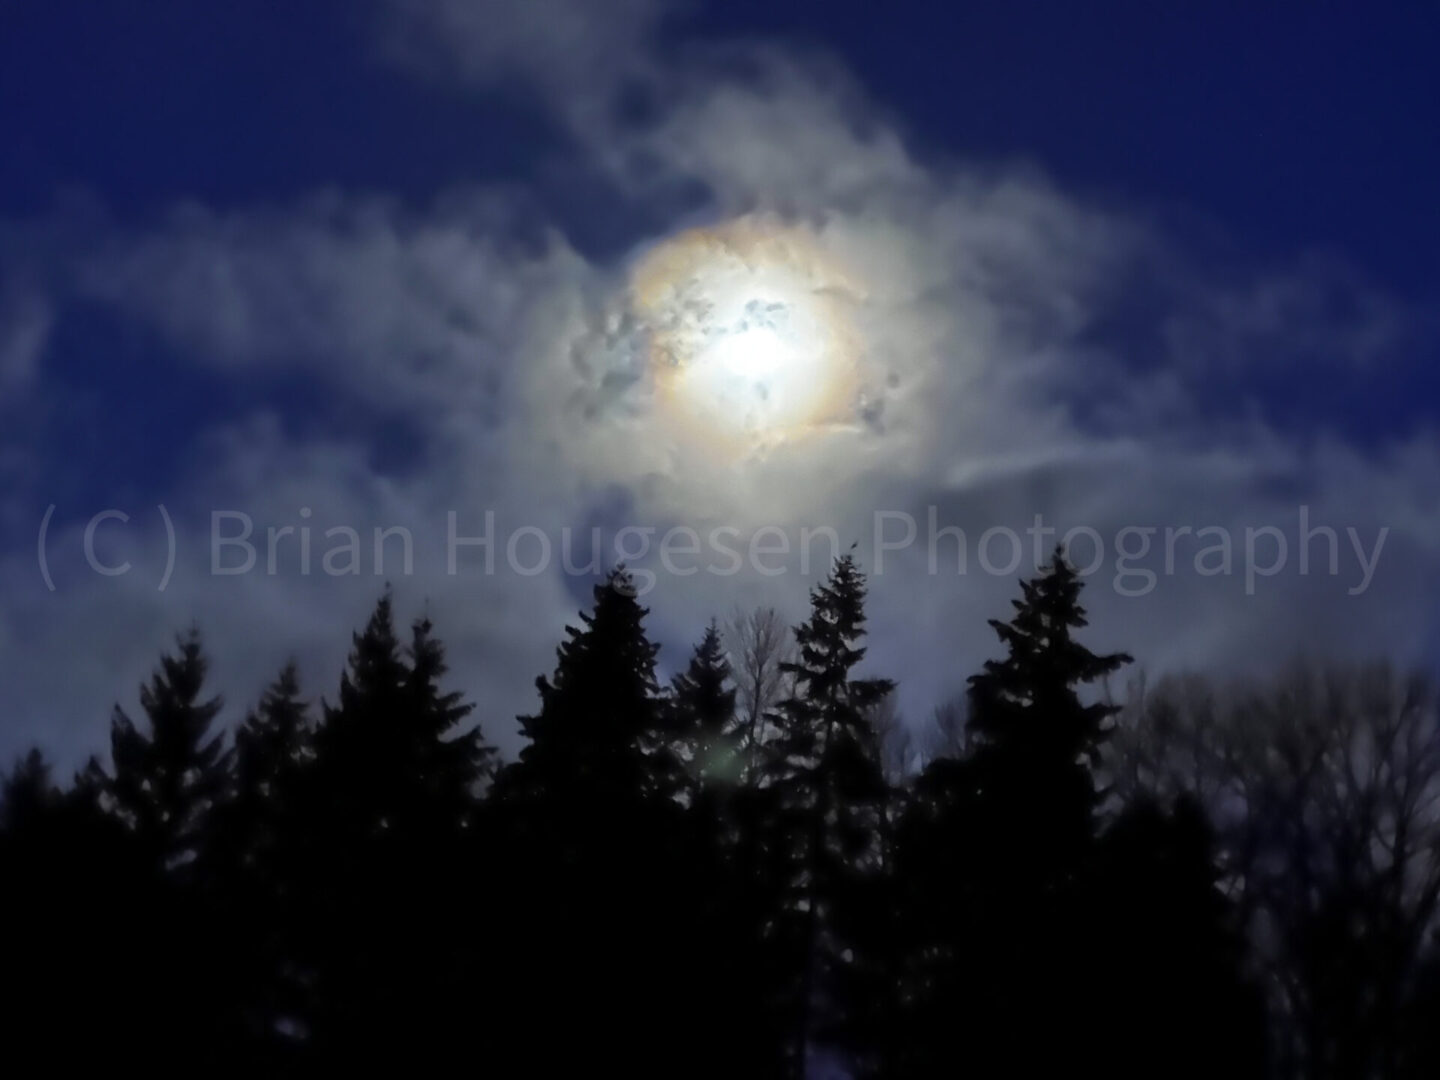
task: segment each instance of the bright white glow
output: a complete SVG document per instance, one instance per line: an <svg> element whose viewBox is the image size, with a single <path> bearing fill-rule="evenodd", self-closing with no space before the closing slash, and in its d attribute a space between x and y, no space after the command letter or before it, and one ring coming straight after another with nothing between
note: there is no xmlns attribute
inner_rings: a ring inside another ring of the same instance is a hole
<svg viewBox="0 0 1440 1080"><path fill-rule="evenodd" d="M697 405L725 419L726 424L751 431L771 428L803 404L823 383L823 358L802 318L797 318L796 303L787 297L762 300L717 289L711 304L730 318L718 317L706 330L685 375L690 395Z"/></svg>
<svg viewBox="0 0 1440 1080"><path fill-rule="evenodd" d="M794 359L792 352L775 332L766 327L725 335L708 353L707 362L721 365L727 372L738 377L762 382L778 374Z"/></svg>
<svg viewBox="0 0 1440 1080"><path fill-rule="evenodd" d="M633 271L633 298L660 391L687 432L728 435L742 432L766 441L790 436L845 415L854 394L854 340L842 302L855 291L805 231L744 220L681 234L651 250Z"/></svg>

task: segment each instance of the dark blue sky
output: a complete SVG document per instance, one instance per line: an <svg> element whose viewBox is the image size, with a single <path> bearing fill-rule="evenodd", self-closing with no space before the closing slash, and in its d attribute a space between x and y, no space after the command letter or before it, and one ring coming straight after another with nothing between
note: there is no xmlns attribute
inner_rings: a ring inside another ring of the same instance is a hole
<svg viewBox="0 0 1440 1080"><path fill-rule="evenodd" d="M728 0L699 6L665 25L670 50L733 36L837 52L904 134L916 156L1032 163L1081 196L1150 214L1218 254L1264 268L1318 255L1339 260L1364 283L1422 311L1440 297L1440 216L1434 194L1440 171L1440 66L1430 62L1440 38L1440 7L1391 5L1382 15L1364 5L1205 5L939 4L901 0L883 5ZM643 206L625 205L570 147L562 127L521 86L464 93L381 62L366 6L321 0L292 5L207 5L161 0L135 5L22 0L7 7L0 42L0 118L7 144L0 170L0 217L23 222L78 196L98 201L113 223L145 225L182 199L221 209L286 204L324 186L401 198L418 206L456 186L495 180L522 184L581 249L601 256L622 250L656 225ZM219 395L211 379L94 311L71 310L60 324L47 356L49 375L72 389L47 438L88 463L83 472L101 489L112 474L166 484L183 430L157 438L155 421L166 416L198 429L245 404ZM1374 445L1437 416L1434 335L1405 341L1380 379L1366 370L1306 381L1282 366L1244 388L1272 422L1290 428L1334 429ZM120 391L131 364L110 361L143 353L161 376L147 406L155 415L115 431L96 403ZM1233 407L1236 388L1216 380L1217 409ZM1135 336L1135 361L1143 366L1147 340ZM254 397L274 396L275 386L256 385Z"/></svg>
<svg viewBox="0 0 1440 1080"><path fill-rule="evenodd" d="M1433 198L1440 169L1440 65L1440 8L1431 4L1071 3L833 5L819 2L777 4L742 0L716 8L715 26L734 22L823 40L840 49L861 77L923 137L958 153L1033 158L1067 184L1140 202L1176 202L1219 221L1259 252L1279 253L1315 246L1348 254L1393 288L1426 292L1440 279L1440 215Z"/></svg>
<svg viewBox="0 0 1440 1080"><path fill-rule="evenodd" d="M1035 161L1068 187L1210 217L1256 253L1280 256L1315 247L1351 258L1384 286L1412 297L1433 297L1440 277L1440 215L1433 202L1440 161L1439 7L1432 4L956 4L895 0L883 5L795 0L725 0L669 25L674 41L745 34L822 45L839 52L875 96L901 119L917 148ZM0 117L7 143L0 175L0 212L13 217L41 211L68 185L94 193L119 214L142 214L183 196L221 205L282 199L318 185L381 190L419 199L463 181L529 177L564 150L563 140L522 94L460 95L376 63L361 5L337 3L198 5L178 0L125 4L63 0L13 0L0 18Z"/></svg>
<svg viewBox="0 0 1440 1080"><path fill-rule="evenodd" d="M1251 266L1282 265L1317 253L1340 261L1366 283L1422 311L1440 297L1440 213L1434 201L1440 166L1439 6L1323 4L942 4L896 0L882 5L728 0L699 6L666 26L670 49L736 35L835 51L886 111L917 156L1033 163L1082 197L1140 210ZM620 205L539 102L519 87L464 93L381 62L366 6L322 0L287 5L17 0L0 20L0 218L23 223L78 197L98 202L112 224L145 226L181 199L221 209L287 204L323 186L401 198L419 207L446 189L490 180L521 183L582 250L604 257L665 223L646 219L646 206ZM245 410L236 391L99 311L67 310L46 353L47 378L65 386L63 407L36 435L78 484L96 494L163 491L182 461L174 452L215 419ZM1384 372L1352 371L1317 380L1280 367L1239 390L1222 378L1209 386L1217 409L1231 411L1242 392L1279 427L1336 431L1375 446L1440 416L1433 333L1401 345ZM102 403L122 395L139 356L154 372L144 404L121 420ZM298 424L310 415L304 387L256 383L246 395L294 403L283 410ZM1144 332L1135 335L1135 361L1144 365Z"/></svg>

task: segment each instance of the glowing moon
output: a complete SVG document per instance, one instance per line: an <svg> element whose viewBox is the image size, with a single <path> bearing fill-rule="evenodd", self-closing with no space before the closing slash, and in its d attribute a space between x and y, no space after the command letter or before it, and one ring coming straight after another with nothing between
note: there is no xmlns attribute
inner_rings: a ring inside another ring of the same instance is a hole
<svg viewBox="0 0 1440 1080"><path fill-rule="evenodd" d="M631 307L641 327L651 371L664 408L686 428L716 439L766 442L795 437L848 417L857 397L857 347L848 312L859 294L854 279L826 254L814 235L801 228L747 218L716 227L690 230L658 244L637 263L631 278Z"/></svg>
<svg viewBox="0 0 1440 1080"><path fill-rule="evenodd" d="M768 328L744 330L726 335L711 348L709 363L716 364L726 374L763 383L782 374L793 365L796 359L794 350L774 331Z"/></svg>

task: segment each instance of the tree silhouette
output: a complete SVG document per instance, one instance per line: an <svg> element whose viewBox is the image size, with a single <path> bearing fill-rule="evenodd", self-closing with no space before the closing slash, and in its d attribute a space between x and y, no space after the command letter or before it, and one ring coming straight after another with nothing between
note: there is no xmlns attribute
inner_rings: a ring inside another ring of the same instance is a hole
<svg viewBox="0 0 1440 1080"><path fill-rule="evenodd" d="M32 829L40 827L45 819L58 805L62 796L52 780L52 769L39 748L33 748L18 760L11 772L0 785L0 830L10 836L21 835Z"/></svg>
<svg viewBox="0 0 1440 1080"><path fill-rule="evenodd" d="M170 1072L187 1060L192 1068L214 1069L225 1056L222 1046L232 1014L228 989L230 958L206 888L208 828L229 791L231 755L224 747L225 732L210 730L221 708L220 698L204 696L208 663L197 631L179 637L176 650L165 655L139 695L146 724L138 728L117 704L112 718L110 770L92 757L71 796L54 803L46 828L55 830L53 857L67 885L49 919L69 907L78 923L90 917L75 909L86 897L107 896L106 942L94 942L79 925L50 922L88 943L76 966L81 980L95 976L107 990L105 1000L95 1002L97 1016L129 1060L144 1061L155 1071Z"/></svg>
<svg viewBox="0 0 1440 1080"><path fill-rule="evenodd" d="M682 748L692 784L697 790L718 783L733 784L740 777L741 761L735 727L736 690L731 680L731 672L717 623L713 619L693 652L686 669L672 678L672 714L675 719L675 736Z"/></svg>
<svg viewBox="0 0 1440 1080"><path fill-rule="evenodd" d="M986 661L982 672L970 678L970 726L976 740L976 765L982 770L985 798L995 801L1011 826L1022 826L1029 834L1021 837L1023 862L1051 876L1076 862L1093 834L1093 814L1100 800L1094 777L1109 720L1120 708L1104 701L1082 702L1078 689L1105 678L1132 660L1127 654L1096 655L1073 638L1072 631L1088 625L1078 599L1083 583L1059 549L1037 578L1021 584L1022 598L1012 602L1016 612L1010 622L988 621L1008 651L1003 659Z"/></svg>
<svg viewBox="0 0 1440 1080"><path fill-rule="evenodd" d="M493 754L476 729L454 732L473 707L438 685L445 672L444 651L427 619L414 624L409 650L402 649L395 630L389 594L380 599L364 630L355 635L335 704L326 703L315 739L315 762L306 770L296 829L298 887L301 895L292 960L309 992L300 1020L313 1053L324 1068L441 1061L459 1042L452 1013L462 991L462 968L473 955L466 939L435 914L444 897L463 895L465 842L477 792Z"/></svg>
<svg viewBox="0 0 1440 1080"><path fill-rule="evenodd" d="M223 706L219 697L202 699L208 665L197 630L179 639L177 652L162 657L159 668L140 689L140 701L148 723L148 732L138 729L118 704L115 708L111 729L111 772L92 757L89 769L107 808L135 832L141 844L164 869L183 871L198 855L206 816L227 794L231 752L224 749L225 732L211 733L211 726Z"/></svg>
<svg viewBox="0 0 1440 1080"><path fill-rule="evenodd" d="M58 1053L87 1071L139 1068L156 1075L311 1075L362 1069L432 1073L471 1059L490 1071L572 1075L604 1066L631 1077L795 1078L828 1070L888 1080L1095 1071L1108 1077L1431 1078L1440 1056L1433 1020L1440 996L1440 713L1432 678L1375 665L1302 665L1263 680L1223 681L1198 674L1133 685L1115 737L1104 680L1130 659L1081 645L1081 580L1059 550L994 628L1004 647L936 717L936 738L918 738L893 705L890 681L863 677L866 583L851 554L837 559L790 643L772 612L723 637L713 621L663 691L643 608L623 567L595 586L592 606L566 631L516 761L500 770L465 697L447 686L446 651L425 617L398 636L388 592L354 636L335 698L312 712L288 664L226 742L198 634L183 635L141 689L142 722L115 708L109 762L93 760L66 786L37 749L0 781L0 874L6 905L7 1048L16 1061Z"/></svg>
<svg viewBox="0 0 1440 1080"><path fill-rule="evenodd" d="M231 841L237 849L231 855L242 867L261 869L282 841L286 822L294 816L299 776L314 757L314 731L310 720L308 703L301 699L298 672L292 661L264 692L258 707L250 712L235 734L235 792L226 816L233 819Z"/></svg>
<svg viewBox="0 0 1440 1080"><path fill-rule="evenodd" d="M1183 797L1168 811L1153 800L1141 799L1129 804L1104 834L1097 856L1091 905L1104 962L1094 968L1092 990L1122 1023L1109 1051L1107 1073L1117 1078L1154 1076L1156 1061L1166 1060L1166 1075L1182 1078L1263 1077L1267 1056L1263 995L1243 974L1243 944L1236 912L1220 890L1213 829L1200 805Z"/></svg>
<svg viewBox="0 0 1440 1080"><path fill-rule="evenodd" d="M296 977L295 922L300 913L294 889L307 854L300 842L305 825L306 771L314 763L314 729L307 702L302 700L296 664L287 664L235 732L235 774L232 798L217 809L205 858L211 905L229 928L226 945L235 1042L246 1047L245 1064L257 1071L279 1071L292 1049L275 1027L302 1012L306 992Z"/></svg>
<svg viewBox="0 0 1440 1080"><path fill-rule="evenodd" d="M826 582L811 591L811 617L794 631L799 657L782 668L795 677L795 694L781 703L774 721L779 730L768 765L775 802L772 843L782 855L785 878L775 934L793 958L793 985L786 991L793 1008L788 1052L790 1075L800 1077L817 1042L859 1030L861 1006L850 990L863 960L846 934L878 867L879 818L887 794L876 737L866 718L877 702L894 688L889 679L856 679L854 670L863 660L865 581L852 555L838 557Z"/></svg>
<svg viewBox="0 0 1440 1080"><path fill-rule="evenodd" d="M897 850L900 1008L897 1024L909 1035L902 1075L941 1075L962 1061L979 1077L1059 1069L1076 1040L1092 1039L1101 1021L1092 992L1093 972L1104 953L1092 882L1098 789L1094 774L1112 705L1083 701L1079 691L1130 661L1124 654L1095 655L1071 635L1086 625L1078 576L1059 550L1035 580L1023 582L1011 621L989 620L1007 653L969 679L967 759L937 759L922 775L901 825ZM970 1020L962 1050L949 1042L942 1024L945 1016L964 1015ZM1033 1028L1043 1016L1047 1037L1035 1039Z"/></svg>
<svg viewBox="0 0 1440 1080"><path fill-rule="evenodd" d="M1052 1068L1064 1056L1063 1045L1091 1034L1099 1020L1089 972L1103 954L1091 908L1090 872L1100 792L1094 775L1114 705L1081 699L1081 689L1104 678L1131 660L1126 654L1097 655L1076 640L1072 632L1087 625L1079 597L1083 583L1059 549L1037 578L1024 582L1010 622L989 621L1007 652L969 680L970 725L975 743L969 778L974 785L971 872L976 879L974 925L984 933L970 948L988 995L982 1012L990 1049L986 1061L1015 1063L1004 1042L1021 1040L1037 1015L1048 1016L1050 1040L1026 1046L1021 1058L1036 1068ZM1044 981L1033 978L1036 971L1047 971Z"/></svg>
<svg viewBox="0 0 1440 1080"><path fill-rule="evenodd" d="M1414 1036L1402 1034L1425 984L1423 968L1436 923L1440 892L1440 708L1430 672L1399 673L1387 664L1303 663L1261 679L1223 681L1194 674L1134 691L1115 751L1114 772L1126 779L1131 799L1192 797L1216 818L1220 861L1248 935L1249 963L1266 975L1278 1059L1283 1072L1310 1076L1403 1075Z"/></svg>
<svg viewBox="0 0 1440 1080"><path fill-rule="evenodd" d="M607 1059L634 1076L662 1076L672 1070L681 1047L697 1045L716 1018L709 1006L715 1002L707 916L712 898L702 893L711 866L707 850L696 846L679 795L669 716L654 673L658 647L649 640L631 579L621 567L594 588L594 608L566 630L553 676L536 679L542 708L520 722L531 743L496 778L488 824L496 836L497 871L507 884L496 919L515 933L515 950L488 957L505 989L503 1030L538 1071L573 1071ZM705 1067L726 1068L724 1052L712 1055ZM568 1038L559 1041L549 1034L554 1024L564 1024Z"/></svg>
<svg viewBox="0 0 1440 1080"><path fill-rule="evenodd" d="M780 700L786 697L793 678L783 670L783 665L793 660L794 647L789 628L774 607L758 607L746 611L736 610L728 620L723 635L736 685L737 727L742 738L747 782L758 782L762 774L764 747L768 734L768 717Z"/></svg>
<svg viewBox="0 0 1440 1080"><path fill-rule="evenodd" d="M414 783L420 806L416 812L428 816L436 829L452 829L465 824L472 809L477 786L495 773L497 751L485 741L479 726L460 731L455 730L474 711L474 704L466 702L461 691L442 691L440 681L448 671L443 644L435 637L432 622L425 617L414 624L408 653L409 669L404 685L408 708L407 719L409 737L404 744L410 752L404 763L406 776Z"/></svg>
<svg viewBox="0 0 1440 1080"><path fill-rule="evenodd" d="M590 811L601 805L628 803L666 788L675 775L662 751L658 756L651 749L665 742L655 668L657 646L648 639L642 622L648 611L637 602L632 579L621 567L594 589L594 611L580 614L581 627L566 626L567 639L558 648L555 675L536 679L542 707L536 715L521 718L521 732L529 741L516 763L508 767L500 778L497 795L506 800L550 799Z"/></svg>

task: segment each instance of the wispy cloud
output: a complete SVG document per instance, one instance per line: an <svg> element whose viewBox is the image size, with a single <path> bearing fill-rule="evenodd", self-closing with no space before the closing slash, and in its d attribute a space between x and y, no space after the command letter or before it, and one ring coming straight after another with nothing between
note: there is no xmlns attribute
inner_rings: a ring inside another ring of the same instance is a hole
<svg viewBox="0 0 1440 1080"><path fill-rule="evenodd" d="M1406 434L1383 451L1289 436L1244 407L1250 372L1319 356L1325 363L1377 364L1410 330L1407 308L1345 271L1308 261L1215 274L1142 209L1100 204L1022 167L945 160L907 137L834 60L739 44L671 56L653 45L667 9L658 4L389 2L380 46L465 94L518 76L569 124L578 161L606 172L629 198L683 183L707 193L701 221L765 214L806 232L863 285L844 300L861 337L868 398L853 424L737 459L677 443L637 361L640 339L627 294L628 259L592 263L520 191L462 187L424 207L335 191L253 211L178 207L158 225L109 224L64 258L54 286L157 333L178 354L238 384L261 371L289 371L352 419L345 427L285 424L286 402L231 416L195 444L173 447L196 462L169 501L186 557L164 595L141 573L111 580L86 571L81 519L65 522L53 538L66 590L44 593L28 545L1 555L5 683L24 721L4 737L96 746L119 671L138 677L173 630L200 619L228 668L219 672L237 706L290 651L302 654L314 691L329 691L347 639L385 578L301 573L288 546L276 572L220 578L207 573L212 509L243 510L259 529L409 525L417 535L416 571L395 578L402 610L429 606L452 648L457 681L478 698L496 737L513 745L512 723L584 591L557 567L542 575L447 573L446 513L477 530L487 509L508 529L639 525L828 526L872 551L877 508L924 516L933 505L974 540L995 524L1024 529L1035 517L1112 536L1127 526L1293 526L1302 501L1325 523L1393 534L1368 593L1347 598L1347 582L1287 572L1248 596L1240 582L1178 573L1145 598L1121 597L1100 574L1090 595L1096 636L1160 667L1283 658L1300 640L1322 651L1414 649L1432 620L1414 584L1440 569L1433 507L1440 452L1432 433ZM959 684L992 648L984 620L1003 611L1014 582L979 574L931 576L922 550L893 556L872 590L876 664L899 676L912 714ZM682 640L741 597L800 611L810 581L793 574L672 577L648 596L663 637ZM56 308L41 294L0 311L0 372L33 373ZM412 454L407 469L377 462L367 433L398 418ZM627 80L648 102L638 115L609 107ZM1218 410L1206 393L1219 378L1236 387L1233 407ZM635 235L633 259L661 237Z"/></svg>

